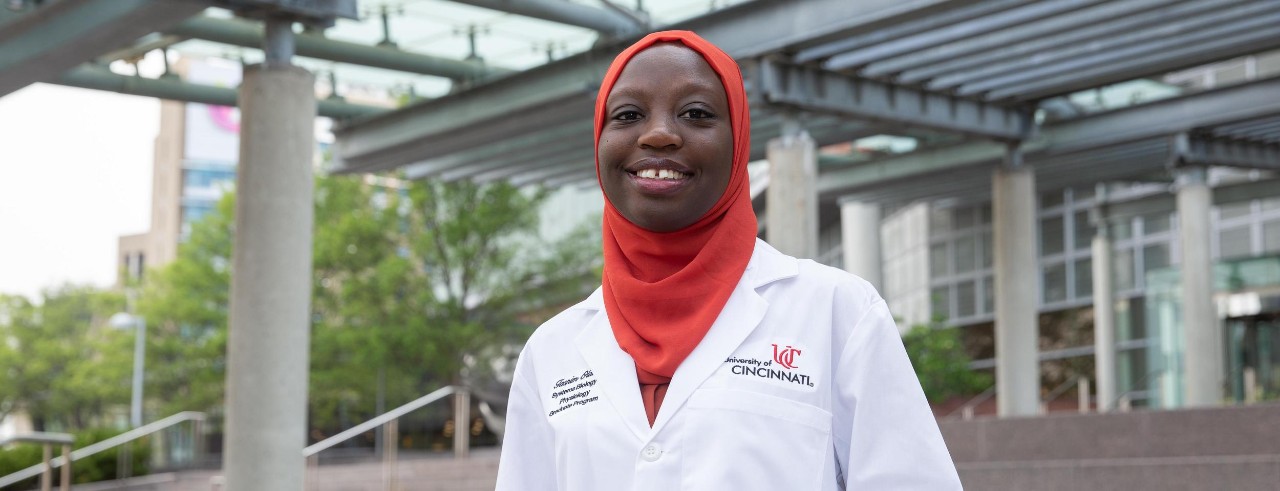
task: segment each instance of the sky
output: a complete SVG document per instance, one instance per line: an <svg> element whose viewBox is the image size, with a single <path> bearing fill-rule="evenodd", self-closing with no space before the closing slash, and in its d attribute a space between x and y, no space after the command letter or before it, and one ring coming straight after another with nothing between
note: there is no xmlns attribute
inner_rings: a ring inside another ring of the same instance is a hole
<svg viewBox="0 0 1280 491"><path fill-rule="evenodd" d="M66 283L108 286L115 284L117 237L146 231L149 227L153 143L159 128L159 103L154 99L43 84L35 84L0 98L0 294L19 294L35 300L42 289Z"/></svg>

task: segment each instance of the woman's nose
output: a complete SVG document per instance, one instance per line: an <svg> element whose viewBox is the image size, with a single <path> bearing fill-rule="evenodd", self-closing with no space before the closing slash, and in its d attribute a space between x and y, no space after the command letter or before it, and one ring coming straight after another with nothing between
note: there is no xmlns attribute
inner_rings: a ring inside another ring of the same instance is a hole
<svg viewBox="0 0 1280 491"><path fill-rule="evenodd" d="M673 118L659 117L650 117L645 128L643 133L637 141L641 147L658 149L673 148L679 148L682 144L682 138L675 126L677 122Z"/></svg>

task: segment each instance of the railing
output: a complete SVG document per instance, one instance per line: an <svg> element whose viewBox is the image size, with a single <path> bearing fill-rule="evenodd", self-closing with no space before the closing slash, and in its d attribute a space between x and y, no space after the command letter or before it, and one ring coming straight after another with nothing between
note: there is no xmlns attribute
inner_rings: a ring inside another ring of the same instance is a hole
<svg viewBox="0 0 1280 491"><path fill-rule="evenodd" d="M996 392L996 386L992 386L978 395L972 398L963 405L945 416L947 418L953 417L956 413L960 413L963 420L971 420L974 416L974 409L978 406L995 396Z"/></svg>
<svg viewBox="0 0 1280 491"><path fill-rule="evenodd" d="M187 411L182 412L126 432L116 436L71 452L70 454L48 460L48 469L64 466L68 457L73 462L112 448L125 444L168 428L189 421L193 422L194 427L193 431L197 435L195 449L195 457L199 457L201 446L198 442L202 424L205 419L205 413ZM46 463L40 463L0 478L0 488L7 486L43 473L46 468ZM64 470L63 475L65 480L70 481L70 473Z"/></svg>
<svg viewBox="0 0 1280 491"><path fill-rule="evenodd" d="M1165 370L1162 368L1147 372L1138 382L1134 384L1135 388L1129 390L1119 395L1112 401L1098 401L1099 408L1104 408L1103 403L1107 402L1106 409L1111 410L1117 410L1121 412L1128 412L1131 408L1132 399L1134 394L1144 393L1149 392L1149 389L1138 389L1135 387L1144 386L1148 386L1148 382L1155 376L1163 377Z"/></svg>
<svg viewBox="0 0 1280 491"><path fill-rule="evenodd" d="M1078 393L1078 411L1083 414L1090 412L1090 379L1079 376L1075 376L1061 384L1056 388L1050 391L1040 403L1040 414L1047 414L1049 411L1049 407L1052 402L1060 397L1067 391L1074 387L1079 387Z"/></svg>
<svg viewBox="0 0 1280 491"><path fill-rule="evenodd" d="M470 391L464 386L446 386L331 437L304 448L303 455L306 461L310 483L318 483L318 474L319 464L318 453L364 433L374 430L386 424L382 441L383 484L385 489L392 490L399 488L396 464L398 445L398 419L405 415L433 403L450 395L457 395L454 399L454 452L456 457L461 458L466 457L469 449L469 435L467 427L470 420Z"/></svg>

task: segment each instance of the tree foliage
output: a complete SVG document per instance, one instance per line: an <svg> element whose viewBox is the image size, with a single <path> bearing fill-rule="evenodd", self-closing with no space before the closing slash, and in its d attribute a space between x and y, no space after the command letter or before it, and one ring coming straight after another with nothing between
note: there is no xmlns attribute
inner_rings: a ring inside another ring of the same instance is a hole
<svg viewBox="0 0 1280 491"><path fill-rule="evenodd" d="M928 399L936 404L952 397L974 395L990 387L993 382L991 375L974 371L969 368L970 357L966 352L958 329L947 328L933 325L916 325L911 328L903 339L909 357Z"/></svg>
<svg viewBox="0 0 1280 491"><path fill-rule="evenodd" d="M547 305L564 305L598 283L598 240L583 232L554 244L538 238L538 209L546 195L499 184L415 182L397 186L373 185L358 176L317 178L313 262L310 400L313 427L342 428L462 378L461 366L487 366L476 360L504 342L521 340L539 320L525 317ZM148 390L171 397L158 402L165 415L180 410L216 410L222 405L234 198L229 195L216 210L195 226L174 263L149 274L140 306L150 322L162 326L153 331L154 362L166 365L163 373L149 374Z"/></svg>
<svg viewBox="0 0 1280 491"><path fill-rule="evenodd" d="M101 291L92 287L67 285L43 292L43 300L38 306L21 297L0 295L0 371L5 377L4 390L0 391L0 418L22 408L30 415L37 430L72 430L85 428L103 421L111 409L129 401L133 348L133 332L112 329L107 322L111 314L123 310L124 298L118 293Z"/></svg>

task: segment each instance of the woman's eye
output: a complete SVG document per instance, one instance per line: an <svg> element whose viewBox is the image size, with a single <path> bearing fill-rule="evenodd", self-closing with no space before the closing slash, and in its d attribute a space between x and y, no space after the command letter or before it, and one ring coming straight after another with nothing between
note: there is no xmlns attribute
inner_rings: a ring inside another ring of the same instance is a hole
<svg viewBox="0 0 1280 491"><path fill-rule="evenodd" d="M616 114L613 119L621 121L632 121L640 119L641 115L636 111L627 110L629 111L623 111Z"/></svg>
<svg viewBox="0 0 1280 491"><path fill-rule="evenodd" d="M685 112L686 116L693 119L705 119L712 118L715 116L708 111L701 109L697 108L693 108Z"/></svg>

